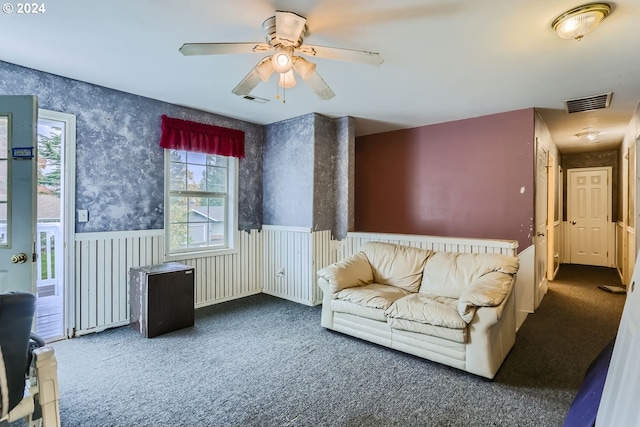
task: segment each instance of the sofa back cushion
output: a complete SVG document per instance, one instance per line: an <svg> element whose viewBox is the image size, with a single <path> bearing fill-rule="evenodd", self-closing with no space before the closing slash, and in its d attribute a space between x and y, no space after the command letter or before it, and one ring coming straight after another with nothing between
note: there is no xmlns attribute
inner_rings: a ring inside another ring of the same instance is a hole
<svg viewBox="0 0 640 427"><path fill-rule="evenodd" d="M317 273L318 277L327 280L332 295L346 288L361 286L372 283L373 279L372 271L367 257L364 253L360 251L349 257L321 269Z"/></svg>
<svg viewBox="0 0 640 427"><path fill-rule="evenodd" d="M427 259L433 252L429 250L388 243L378 242L368 242L363 245L361 249L366 255L369 260L373 275L373 279L375 283L390 285L404 289L410 292L417 292L420 286L422 275Z"/></svg>
<svg viewBox="0 0 640 427"><path fill-rule="evenodd" d="M419 292L454 298L459 298L463 291L477 279L490 272L500 272L508 274L516 274L519 266L517 258L498 254L480 254L445 252L435 252L426 262L420 287Z"/></svg>

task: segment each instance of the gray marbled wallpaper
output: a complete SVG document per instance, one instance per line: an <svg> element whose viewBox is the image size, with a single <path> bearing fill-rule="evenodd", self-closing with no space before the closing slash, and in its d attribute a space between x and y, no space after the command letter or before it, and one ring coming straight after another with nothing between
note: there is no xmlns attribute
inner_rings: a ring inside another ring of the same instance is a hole
<svg viewBox="0 0 640 427"><path fill-rule="evenodd" d="M263 165L263 207L265 224L276 225L309 227L315 230L331 230L333 235L341 239L345 237L347 231L353 227L353 183L355 144L354 121L350 116L336 119L314 113L280 122L267 126Z"/></svg>
<svg viewBox="0 0 640 427"><path fill-rule="evenodd" d="M334 187L336 204L334 210L335 220L333 232L335 237L340 240L344 239L349 231L354 230L354 211L355 207L354 196L355 186L354 182L355 176L355 120L351 117L344 117L335 119L336 127L336 160L334 180Z"/></svg>
<svg viewBox="0 0 640 427"><path fill-rule="evenodd" d="M314 131L315 113L267 125L263 157L263 212L264 224L289 226L312 227L313 215L314 163Z"/></svg>
<svg viewBox="0 0 640 427"><path fill-rule="evenodd" d="M159 229L164 228L164 168L163 151L159 146L161 115L243 130L245 134L245 158L239 161L239 229L262 228L262 152L265 136L263 126L174 105L26 68L0 61L0 94L13 95L30 94L38 96L39 106L46 109L75 114L77 119L76 168L76 209L89 209L90 222L76 224L76 232L117 231Z"/></svg>
<svg viewBox="0 0 640 427"><path fill-rule="evenodd" d="M322 115L315 114L315 124L314 128L315 138L315 149L313 166L314 170L313 228L316 230L332 230L335 236L334 223L334 212L336 208L336 204L334 184L334 173L336 162L336 126L334 120Z"/></svg>

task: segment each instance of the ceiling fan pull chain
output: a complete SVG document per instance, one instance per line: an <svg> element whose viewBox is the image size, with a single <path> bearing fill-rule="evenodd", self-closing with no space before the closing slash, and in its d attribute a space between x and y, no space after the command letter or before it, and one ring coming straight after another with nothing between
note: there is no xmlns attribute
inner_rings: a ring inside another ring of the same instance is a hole
<svg viewBox="0 0 640 427"><path fill-rule="evenodd" d="M286 103L286 84L283 88L282 92L283 94L283 104ZM286 75L284 78L286 82Z"/></svg>

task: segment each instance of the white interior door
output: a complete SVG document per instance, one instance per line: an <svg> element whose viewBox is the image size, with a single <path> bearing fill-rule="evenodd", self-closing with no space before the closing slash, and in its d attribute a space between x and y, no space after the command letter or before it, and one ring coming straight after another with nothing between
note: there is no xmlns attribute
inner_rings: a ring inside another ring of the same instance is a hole
<svg viewBox="0 0 640 427"><path fill-rule="evenodd" d="M548 258L547 235L548 213L548 151L541 145L537 143L536 164L537 173L536 180L535 213L535 235L534 239L535 251L535 294L536 308L538 307L547 291L547 266Z"/></svg>
<svg viewBox="0 0 640 427"><path fill-rule="evenodd" d="M576 264L603 266L609 266L608 254L609 230L609 223L611 216L611 197L610 180L611 168L583 168L568 170L568 221L570 229L570 262Z"/></svg>
<svg viewBox="0 0 640 427"><path fill-rule="evenodd" d="M35 217L36 153L36 140L37 98L30 96L0 96L0 293L17 290L35 293L34 268L34 251L36 227Z"/></svg>
<svg viewBox="0 0 640 427"><path fill-rule="evenodd" d="M596 422L596 426L640 426L640 380L640 329L640 265L637 261L628 291L618 332L604 387L601 401L598 410Z"/></svg>

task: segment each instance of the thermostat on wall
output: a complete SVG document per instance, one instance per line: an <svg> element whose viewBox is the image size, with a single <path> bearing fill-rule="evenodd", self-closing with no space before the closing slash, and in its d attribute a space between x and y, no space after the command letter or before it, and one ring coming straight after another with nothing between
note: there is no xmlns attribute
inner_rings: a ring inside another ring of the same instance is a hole
<svg viewBox="0 0 640 427"><path fill-rule="evenodd" d="M12 149L12 155L14 159L32 159L34 156L33 149L34 151L33 147L15 147L13 148Z"/></svg>

